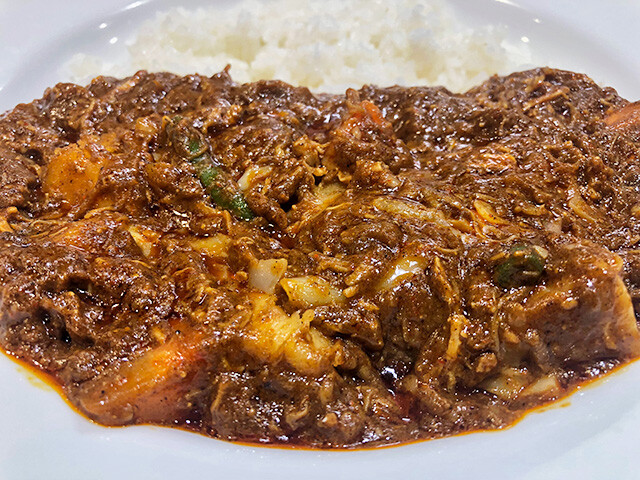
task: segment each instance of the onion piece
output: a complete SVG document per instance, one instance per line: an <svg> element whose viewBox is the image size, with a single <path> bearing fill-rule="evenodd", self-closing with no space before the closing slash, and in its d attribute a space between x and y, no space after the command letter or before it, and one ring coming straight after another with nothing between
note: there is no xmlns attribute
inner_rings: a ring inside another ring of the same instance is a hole
<svg viewBox="0 0 640 480"><path fill-rule="evenodd" d="M249 268L249 286L267 293L274 293L275 287L284 275L287 269L288 263L286 259L269 259L256 261Z"/></svg>
<svg viewBox="0 0 640 480"><path fill-rule="evenodd" d="M189 242L192 248L201 253L203 253L212 257L226 257L228 254L228 250L232 241L227 235L221 234L217 234L211 237L209 237L196 239Z"/></svg>
<svg viewBox="0 0 640 480"><path fill-rule="evenodd" d="M145 257L149 257L152 249L155 245L160 235L158 232L138 225L133 225L128 228L128 231L133 239L140 249Z"/></svg>
<svg viewBox="0 0 640 480"><path fill-rule="evenodd" d="M476 199L473 204L476 211L479 216L485 221L491 224L498 225L505 225L509 224L509 222L497 215L493 207L488 203L482 200Z"/></svg>
<svg viewBox="0 0 640 480"><path fill-rule="evenodd" d="M397 199L393 199L384 197L378 197L373 200L373 206L377 209L389 213L428 222L438 222L443 220L444 218L441 212L435 209L430 209L420 204L409 201L405 201Z"/></svg>
<svg viewBox="0 0 640 480"><path fill-rule="evenodd" d="M524 396L534 395L543 398L548 398L556 396L559 392L561 387L557 379L554 375L551 374L540 377L524 389L521 394Z"/></svg>
<svg viewBox="0 0 640 480"><path fill-rule="evenodd" d="M325 305L343 303L346 299L341 290L333 286L326 280L317 276L304 276L302 277L284 278L280 282L290 301L297 307L310 308Z"/></svg>
<svg viewBox="0 0 640 480"><path fill-rule="evenodd" d="M270 174L273 168L270 166L264 166L260 167L252 166L247 168L243 174L238 181L238 186L243 193L250 188L252 184L261 178L265 177Z"/></svg>
<svg viewBox="0 0 640 480"><path fill-rule="evenodd" d="M487 380L482 383L482 387L486 390L505 400L515 400L523 390L531 381L531 376L526 369L512 368L504 368L498 375Z"/></svg>
<svg viewBox="0 0 640 480"><path fill-rule="evenodd" d="M425 270L428 261L424 257L411 256L406 257L402 257L392 264L385 275L378 284L377 289L380 291L385 291L390 290L398 286L405 280Z"/></svg>
<svg viewBox="0 0 640 480"><path fill-rule="evenodd" d="M591 223L595 224L598 223L599 218L598 212L585 201L580 193L575 190L571 190L569 196L570 197L567 203L568 205L575 214Z"/></svg>

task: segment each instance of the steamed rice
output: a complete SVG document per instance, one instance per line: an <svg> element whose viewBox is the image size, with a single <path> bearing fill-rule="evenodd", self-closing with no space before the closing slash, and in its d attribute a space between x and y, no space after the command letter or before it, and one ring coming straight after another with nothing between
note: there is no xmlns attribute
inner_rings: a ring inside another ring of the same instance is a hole
<svg viewBox="0 0 640 480"><path fill-rule="evenodd" d="M175 8L161 13L144 24L129 43L125 59L112 64L84 54L76 55L66 67L72 80L82 83L99 74L127 76L139 69L154 71L171 71L179 74L198 73L211 75L230 65L233 79L242 82L276 78L293 84L306 86L315 91L339 92L368 83L380 85L444 85L455 91L462 91L495 73L505 73L528 66L533 61L527 44L507 42L505 31L493 26L471 28L464 24L447 4L439 0L402 0L390 1L348 0L315 1L311 0L247 0L231 6L213 6L197 9Z"/></svg>

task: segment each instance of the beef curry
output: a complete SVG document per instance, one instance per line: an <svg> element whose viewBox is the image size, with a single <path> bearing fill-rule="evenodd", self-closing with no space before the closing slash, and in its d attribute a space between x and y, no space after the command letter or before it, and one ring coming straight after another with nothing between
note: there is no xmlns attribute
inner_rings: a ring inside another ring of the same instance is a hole
<svg viewBox="0 0 640 480"><path fill-rule="evenodd" d="M274 80L238 85L225 72L208 77L141 72L123 80L99 77L86 87L60 83L31 104L22 104L0 117L0 343L6 351L47 373L81 412L105 426L149 423L187 428L222 439L337 448L384 445L509 425L533 407L564 396L578 385L640 355L640 266L640 108L579 74L549 69L538 69L492 79L462 95L441 88L367 87L341 95L316 94Z"/></svg>

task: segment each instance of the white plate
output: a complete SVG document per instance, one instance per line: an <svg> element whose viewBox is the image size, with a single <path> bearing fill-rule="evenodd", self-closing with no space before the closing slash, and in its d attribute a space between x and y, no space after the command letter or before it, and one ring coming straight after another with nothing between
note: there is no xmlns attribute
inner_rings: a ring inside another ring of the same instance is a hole
<svg viewBox="0 0 640 480"><path fill-rule="evenodd" d="M374 451L320 452L252 447L235 445L176 430L154 427L106 428L94 425L71 410L52 389L37 387L16 364L0 356L0 479L94 479L105 478L172 479L193 476L200 478L280 478L299 477L307 479L348 478L521 478L631 479L639 476L635 460L640 424L640 363L634 364L570 397L566 405L531 414L517 425L505 431L480 433ZM599 82L616 87L623 96L640 99L640 38L637 27L640 17L640 2L629 0L579 0L559 2L554 0L451 0L470 22L505 24L513 40L527 37L535 54L552 66L587 72ZM175 4L167 0L149 1L112 0L99 2L30 0L10 3L0 0L0 111L40 96L45 87L61 80L60 66L78 51L114 58L122 51L122 40L130 36L142 20L149 18L157 10Z"/></svg>

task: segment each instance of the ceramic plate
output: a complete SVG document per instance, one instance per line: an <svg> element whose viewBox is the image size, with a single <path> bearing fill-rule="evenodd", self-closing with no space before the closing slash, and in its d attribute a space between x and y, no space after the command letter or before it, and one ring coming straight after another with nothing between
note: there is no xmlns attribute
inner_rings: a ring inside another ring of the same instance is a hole
<svg viewBox="0 0 640 480"><path fill-rule="evenodd" d="M640 428L640 362L581 390L554 407L532 413L521 422L504 431L478 433L378 450L335 452L292 450L236 445L177 430L155 427L105 428L93 424L69 408L56 392L34 379L12 361L0 355L0 479L95 479L258 478L262 479L415 478L567 479L638 478L635 459ZM614 86L626 98L640 99L640 2L629 0L563 0L451 0L453 5L470 24L503 24L512 40L528 42L537 58L551 66L587 72L599 83ZM65 79L60 69L73 54L80 52L116 59L140 23L176 2L115 0L90 1L0 0L0 111L41 96L45 87Z"/></svg>

